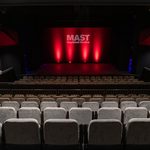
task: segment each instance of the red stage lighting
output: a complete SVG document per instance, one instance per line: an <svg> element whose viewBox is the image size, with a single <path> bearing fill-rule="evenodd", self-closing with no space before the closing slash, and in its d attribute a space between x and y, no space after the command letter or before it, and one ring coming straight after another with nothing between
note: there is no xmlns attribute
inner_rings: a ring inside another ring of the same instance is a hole
<svg viewBox="0 0 150 150"><path fill-rule="evenodd" d="M80 45L81 43L81 50L82 62L84 62L84 63L88 62L89 58L90 48L90 41L91 43L90 37L91 35L90 28L80 28L80 35L84 35L89 37L87 42L85 39L85 41L81 41Z"/></svg>
<svg viewBox="0 0 150 150"><path fill-rule="evenodd" d="M74 54L75 56L74 52L75 48L75 44L72 42L68 42L67 40L67 36L70 35L75 35L76 33L76 28L64 28L64 32L65 38L63 38L67 41L65 41L66 57L67 62L72 63L74 59Z"/></svg>
<svg viewBox="0 0 150 150"><path fill-rule="evenodd" d="M62 28L55 28L54 30L53 28L53 33L52 34L53 38L53 42L54 46L53 44L54 52L55 61L58 63L60 63L62 59L62 52L63 54L62 49L62 39L61 34L62 36L61 32L62 34Z"/></svg>
<svg viewBox="0 0 150 150"><path fill-rule="evenodd" d="M94 38L93 41L94 39L93 44L93 51L94 55L93 53L94 58L94 62L98 63L100 61L102 53L102 40L100 36L101 36L101 30L96 28L97 29L92 30L95 31L93 33L94 37L93 35Z"/></svg>

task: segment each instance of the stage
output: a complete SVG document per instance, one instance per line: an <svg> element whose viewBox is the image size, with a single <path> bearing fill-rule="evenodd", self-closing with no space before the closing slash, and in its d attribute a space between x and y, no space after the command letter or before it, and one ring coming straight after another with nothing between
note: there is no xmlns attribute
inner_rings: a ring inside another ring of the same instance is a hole
<svg viewBox="0 0 150 150"><path fill-rule="evenodd" d="M122 75L122 73L115 68L112 64L44 64L40 66L40 67L35 74L38 75L79 75L77 76L82 75Z"/></svg>

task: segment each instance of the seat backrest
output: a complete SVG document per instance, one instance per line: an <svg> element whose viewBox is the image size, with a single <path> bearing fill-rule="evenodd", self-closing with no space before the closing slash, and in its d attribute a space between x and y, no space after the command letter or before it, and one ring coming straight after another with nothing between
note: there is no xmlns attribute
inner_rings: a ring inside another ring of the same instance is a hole
<svg viewBox="0 0 150 150"><path fill-rule="evenodd" d="M40 99L37 97L30 97L25 100L30 101L32 102L35 101L35 102L40 103Z"/></svg>
<svg viewBox="0 0 150 150"><path fill-rule="evenodd" d="M92 102L98 102L100 105L103 101L103 98L97 97L92 97L94 98L90 98L89 101Z"/></svg>
<svg viewBox="0 0 150 150"><path fill-rule="evenodd" d="M80 106L81 107L83 102L85 102L85 98L72 98L72 101L77 102L78 106Z"/></svg>
<svg viewBox="0 0 150 150"><path fill-rule="evenodd" d="M145 107L149 112L150 110L150 101L142 101L139 103L139 107Z"/></svg>
<svg viewBox="0 0 150 150"><path fill-rule="evenodd" d="M92 110L89 108L71 108L69 112L69 118L71 119L75 119L78 123L80 125L88 125L89 123L92 119Z"/></svg>
<svg viewBox="0 0 150 150"><path fill-rule="evenodd" d="M122 124L119 120L111 119L98 119L96 120L92 120L89 125L88 130L88 144L91 145L103 145L101 146L106 145L104 146L109 145L119 145L121 144L122 136Z"/></svg>
<svg viewBox="0 0 150 150"><path fill-rule="evenodd" d="M48 101L52 102L50 101L55 101L55 98L49 97L45 97L41 98L42 103L44 101L48 102Z"/></svg>
<svg viewBox="0 0 150 150"><path fill-rule="evenodd" d="M67 112L64 108L52 107L48 107L44 109L43 114L44 122L49 119L66 119Z"/></svg>
<svg viewBox="0 0 150 150"><path fill-rule="evenodd" d="M39 107L39 106L38 102L34 101L25 101L21 103L21 107Z"/></svg>
<svg viewBox="0 0 150 150"><path fill-rule="evenodd" d="M136 101L138 105L141 101L150 101L150 98L146 97L142 97L144 98L136 98Z"/></svg>
<svg viewBox="0 0 150 150"><path fill-rule="evenodd" d="M20 105L21 103L21 102L25 101L25 98L23 97L14 97L10 100L15 101L17 101Z"/></svg>
<svg viewBox="0 0 150 150"><path fill-rule="evenodd" d="M79 134L78 136L79 130L79 129L77 121L76 121L72 119L49 119L45 121L44 126L44 143L50 145L74 145L78 144L78 140Z"/></svg>
<svg viewBox="0 0 150 150"><path fill-rule="evenodd" d="M97 102L83 102L82 107L87 108L89 108L94 112L98 111L99 107L99 103Z"/></svg>
<svg viewBox="0 0 150 150"><path fill-rule="evenodd" d="M125 101L134 101L136 100L132 97L122 97L124 98L120 98L120 102Z"/></svg>
<svg viewBox="0 0 150 150"><path fill-rule="evenodd" d="M101 107L117 107L118 109L118 102L114 101L105 101L101 103Z"/></svg>
<svg viewBox="0 0 150 150"><path fill-rule="evenodd" d="M2 103L2 107L11 107L15 108L15 109L17 112L20 107L20 104L16 101L3 101Z"/></svg>
<svg viewBox="0 0 150 150"><path fill-rule="evenodd" d="M2 124L8 119L12 118L16 118L17 117L17 113L15 109L12 107L0 107L0 123L2 123Z"/></svg>
<svg viewBox="0 0 150 150"><path fill-rule="evenodd" d="M123 101L120 103L120 107L122 111L126 111L124 110L128 107L137 107L137 103L134 101Z"/></svg>
<svg viewBox="0 0 150 150"><path fill-rule="evenodd" d="M41 112L39 108L35 107L23 107L19 109L18 112L18 117L21 118L32 118L37 120L40 125L41 123Z"/></svg>
<svg viewBox="0 0 150 150"><path fill-rule="evenodd" d="M124 117L123 121L124 119L124 124L127 124L130 119L135 118L147 118L148 113L146 108L142 107L129 107L125 109L124 113Z"/></svg>
<svg viewBox="0 0 150 150"><path fill-rule="evenodd" d="M133 118L135 119L130 119L126 126L126 144L129 145L150 145L150 118Z"/></svg>
<svg viewBox="0 0 150 150"><path fill-rule="evenodd" d="M40 144L40 130L39 125L37 121L38 120L32 119L9 119L3 124L4 132L5 144L17 144L21 145L21 144L25 145L36 144Z"/></svg>
<svg viewBox="0 0 150 150"><path fill-rule="evenodd" d="M70 99L71 98L63 97L61 98L57 98L56 101L59 107L60 105L60 103L64 101L68 101L69 103Z"/></svg>
<svg viewBox="0 0 150 150"><path fill-rule="evenodd" d="M119 102L119 99L116 97L107 97L106 96L105 101L110 101Z"/></svg>
<svg viewBox="0 0 150 150"><path fill-rule="evenodd" d="M98 111L98 119L115 119L121 121L122 113L120 108L110 107L102 107L104 108L100 108Z"/></svg>
<svg viewBox="0 0 150 150"><path fill-rule="evenodd" d="M4 101L10 101L11 99L7 97L6 98L4 97L0 97L0 103L2 103Z"/></svg>
<svg viewBox="0 0 150 150"><path fill-rule="evenodd" d="M67 102L65 101L60 103L60 107L64 108L67 112L68 111L72 108L74 107L78 107L78 106L77 102Z"/></svg>
<svg viewBox="0 0 150 150"><path fill-rule="evenodd" d="M42 101L40 105L40 108L42 112L46 107L57 107L57 102L53 101Z"/></svg>

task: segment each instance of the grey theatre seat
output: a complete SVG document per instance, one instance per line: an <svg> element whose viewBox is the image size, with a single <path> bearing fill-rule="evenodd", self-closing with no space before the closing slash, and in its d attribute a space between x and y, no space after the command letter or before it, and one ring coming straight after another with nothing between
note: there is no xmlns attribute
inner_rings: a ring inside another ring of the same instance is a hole
<svg viewBox="0 0 150 150"><path fill-rule="evenodd" d="M49 107L45 108L43 112L44 122L49 119L65 119L67 114L67 112L64 108L52 107Z"/></svg>
<svg viewBox="0 0 150 150"><path fill-rule="evenodd" d="M34 101L25 101L21 103L21 107L39 107L39 106L38 102Z"/></svg>
<svg viewBox="0 0 150 150"><path fill-rule="evenodd" d="M8 119L12 118L16 118L17 117L17 113L15 109L12 107L0 107L0 123L2 123L2 124Z"/></svg>
<svg viewBox="0 0 150 150"><path fill-rule="evenodd" d="M123 121L124 119L124 124L127 124L130 119L135 118L147 118L148 113L146 108L142 107L130 107L126 108L124 112L124 116Z"/></svg>
<svg viewBox="0 0 150 150"><path fill-rule="evenodd" d="M80 125L88 125L89 123L92 119L92 110L89 108L71 108L69 112L69 118L71 119L75 119L78 123Z"/></svg>
<svg viewBox="0 0 150 150"><path fill-rule="evenodd" d="M15 109L17 112L20 107L20 104L16 101L3 101L2 103L2 107L11 107L15 108Z"/></svg>
<svg viewBox="0 0 150 150"><path fill-rule="evenodd" d="M21 107L18 111L18 117L21 118L32 118L37 120L40 125L41 123L41 112L39 108L35 107Z"/></svg>
<svg viewBox="0 0 150 150"><path fill-rule="evenodd" d="M4 132L5 144L24 145L36 144L40 144L40 130L39 125L37 121L38 120L32 119L8 119L4 124Z"/></svg>
<svg viewBox="0 0 150 150"><path fill-rule="evenodd" d="M145 107L149 112L150 110L150 101L142 101L139 103L139 107Z"/></svg>
<svg viewBox="0 0 150 150"><path fill-rule="evenodd" d="M119 145L121 144L122 136L122 124L119 120L113 119L98 119L96 120L92 120L89 125L88 130L88 144L91 145L102 145L100 146L106 145L104 146L109 145Z"/></svg>
<svg viewBox="0 0 150 150"><path fill-rule="evenodd" d="M53 101L42 101L40 105L40 108L42 112L46 107L57 107L57 102Z"/></svg>
<svg viewBox="0 0 150 150"><path fill-rule="evenodd" d="M75 120L71 119L49 119L45 121L44 126L44 143L50 145L74 145L78 144L78 139L79 141L78 136L79 138L78 132L79 134L78 129L79 131L78 127L78 123Z"/></svg>
<svg viewBox="0 0 150 150"><path fill-rule="evenodd" d="M64 101L60 103L60 107L64 108L67 112L68 111L72 108L74 107L78 107L78 106L77 102L68 102Z"/></svg>
<svg viewBox="0 0 150 150"><path fill-rule="evenodd" d="M94 112L98 111L99 107L99 103L97 102L83 102L82 107L85 108L89 108Z"/></svg>
<svg viewBox="0 0 150 150"><path fill-rule="evenodd" d="M120 108L110 107L103 107L99 109L98 112L98 119L116 119L120 121L121 121L121 119L122 113Z"/></svg>
<svg viewBox="0 0 150 150"><path fill-rule="evenodd" d="M133 118L135 119L130 119L126 126L126 144L129 145L150 145L150 118ZM144 150L144 147L143 148Z"/></svg>
<svg viewBox="0 0 150 150"><path fill-rule="evenodd" d="M118 102L114 101L105 101L101 103L101 107L118 107Z"/></svg>
<svg viewBox="0 0 150 150"><path fill-rule="evenodd" d="M124 110L128 107L137 107L137 103L134 101L123 101L120 103L120 107L122 111L126 111Z"/></svg>

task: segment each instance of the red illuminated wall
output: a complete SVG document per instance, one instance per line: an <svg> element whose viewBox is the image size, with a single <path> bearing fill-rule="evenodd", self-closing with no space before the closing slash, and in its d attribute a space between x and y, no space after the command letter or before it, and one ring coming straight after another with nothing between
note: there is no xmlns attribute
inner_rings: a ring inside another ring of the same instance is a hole
<svg viewBox="0 0 150 150"><path fill-rule="evenodd" d="M0 31L0 47L13 46L17 45L18 40L17 37L17 33L16 33L12 31L8 31L7 29L7 33L6 33L2 31Z"/></svg>
<svg viewBox="0 0 150 150"><path fill-rule="evenodd" d="M109 28L47 28L44 33L44 37L45 59L50 62L59 63L99 63L103 61L109 61L109 53L111 46L111 29Z"/></svg>

